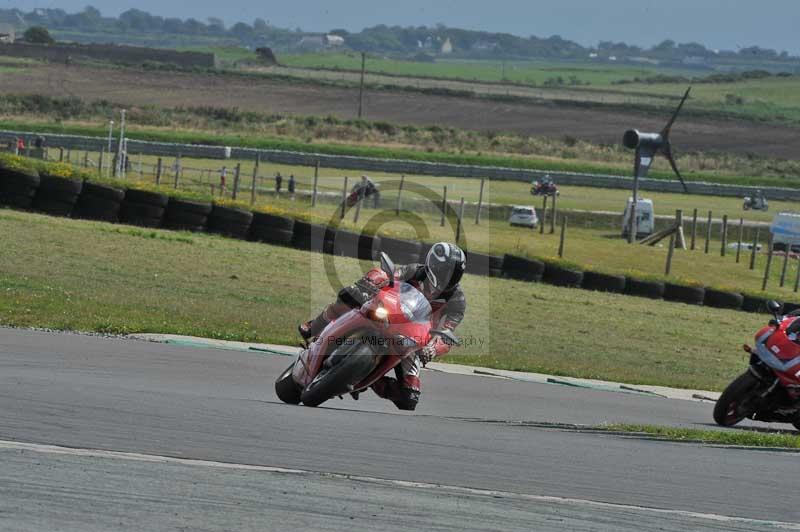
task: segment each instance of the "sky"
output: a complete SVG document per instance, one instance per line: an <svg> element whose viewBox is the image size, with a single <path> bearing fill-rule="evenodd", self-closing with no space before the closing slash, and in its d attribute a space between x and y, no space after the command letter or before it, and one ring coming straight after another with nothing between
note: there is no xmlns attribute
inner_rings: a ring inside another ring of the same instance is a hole
<svg viewBox="0 0 800 532"><path fill-rule="evenodd" d="M81 10L90 3L107 15L116 15L132 7L160 15L204 20L208 17L218 17L230 24L240 21L251 23L257 16L276 26L322 32L336 28L343 28L354 31L377 24L409 26L444 24L452 27L510 33L522 36L542 36L558 35L585 45L595 45L602 40L620 41L647 47L667 39L683 42L698 42L712 49L735 50L739 47L756 45L800 55L800 40L796 36L796 27L800 19L800 1L796 0L437 0L298 0L291 1L259 0L196 0L187 8L189 2L167 0L0 0L0 7L28 10L37 7L61 8L70 11Z"/></svg>

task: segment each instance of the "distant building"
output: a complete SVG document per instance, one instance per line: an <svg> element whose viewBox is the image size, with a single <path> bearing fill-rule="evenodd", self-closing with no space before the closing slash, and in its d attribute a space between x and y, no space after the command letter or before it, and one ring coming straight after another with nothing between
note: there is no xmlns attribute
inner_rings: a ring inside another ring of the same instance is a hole
<svg viewBox="0 0 800 532"><path fill-rule="evenodd" d="M442 45L441 48L441 53L446 55L447 54L452 54L454 49L449 36Z"/></svg>
<svg viewBox="0 0 800 532"><path fill-rule="evenodd" d="M0 23L0 43L13 43L15 40L15 31L14 27L9 24Z"/></svg>
<svg viewBox="0 0 800 532"><path fill-rule="evenodd" d="M310 35L302 37L298 44L298 47L309 50L317 50L325 48L344 46L345 38L337 35L330 34L328 35Z"/></svg>
<svg viewBox="0 0 800 532"><path fill-rule="evenodd" d="M342 46L345 44L345 40L342 36L331 34L327 34L324 39L326 45L330 47L335 47Z"/></svg>
<svg viewBox="0 0 800 532"><path fill-rule="evenodd" d="M491 41L479 40L472 45L472 50L477 51L493 51L500 47L497 42Z"/></svg>

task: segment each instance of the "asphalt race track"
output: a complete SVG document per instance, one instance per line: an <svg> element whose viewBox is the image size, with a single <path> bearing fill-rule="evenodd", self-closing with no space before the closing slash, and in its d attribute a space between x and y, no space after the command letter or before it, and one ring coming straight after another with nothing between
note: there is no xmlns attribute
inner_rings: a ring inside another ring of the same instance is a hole
<svg viewBox="0 0 800 532"><path fill-rule="evenodd" d="M621 421L708 427L711 405L557 386L428 372L423 375L423 401L415 414L403 413L368 393L359 402L334 400L318 409L283 405L273 396L272 381L291 359L250 353L185 348L121 339L0 329L0 530L310 530L754 530L799 529L800 512L793 496L800 454L736 449L647 440L517 423L521 421L590 424Z"/></svg>

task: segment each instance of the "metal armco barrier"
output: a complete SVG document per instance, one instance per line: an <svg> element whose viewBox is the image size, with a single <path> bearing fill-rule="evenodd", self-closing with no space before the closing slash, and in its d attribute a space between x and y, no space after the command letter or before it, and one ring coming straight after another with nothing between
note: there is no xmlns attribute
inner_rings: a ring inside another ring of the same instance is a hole
<svg viewBox="0 0 800 532"><path fill-rule="evenodd" d="M247 160L261 158L262 162L312 167L319 163L324 168L380 172L411 175L425 175L528 182L548 174L560 185L623 189L631 189L633 182L632 178L608 175L522 169L502 167L464 165L395 159L386 159L278 150L230 147L231 159ZM226 147L220 146L155 142L129 139L127 144L130 154L200 158L225 159ZM699 182L688 182L689 194L735 197L751 195L760 190L771 200L800 200L800 188L758 187ZM14 140L18 137L31 139L40 134L46 137L48 146L77 150L99 151L108 147L108 138L5 130L0 132L0 141ZM644 178L638 183L641 190L659 192L684 193L679 181Z"/></svg>

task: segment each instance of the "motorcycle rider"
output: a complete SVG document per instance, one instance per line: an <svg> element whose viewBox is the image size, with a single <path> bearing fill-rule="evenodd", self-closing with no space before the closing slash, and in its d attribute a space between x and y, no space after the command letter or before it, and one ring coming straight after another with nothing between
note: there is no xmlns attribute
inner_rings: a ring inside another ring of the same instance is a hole
<svg viewBox="0 0 800 532"><path fill-rule="evenodd" d="M432 304L433 328L453 331L462 321L466 307L466 300L459 283L465 269L465 254L457 245L443 242L432 245L423 264L410 264L398 267L395 273L395 279L409 283L419 290ZM395 369L397 379L385 376L372 385L372 389L381 397L390 400L401 410L415 410L419 400L421 390L419 377L421 368L436 357L446 354L452 348L440 335L434 335L429 342L414 355L406 358ZM314 319L299 326L298 331L306 341L319 336L328 324L352 309L357 308L370 299L389 282L388 276L380 268L375 268L353 284L342 289L335 302L329 305Z"/></svg>

